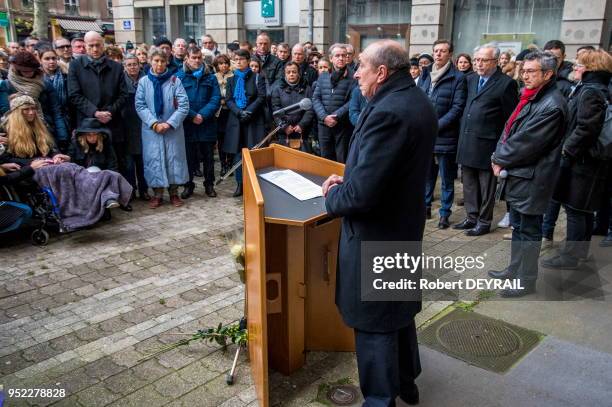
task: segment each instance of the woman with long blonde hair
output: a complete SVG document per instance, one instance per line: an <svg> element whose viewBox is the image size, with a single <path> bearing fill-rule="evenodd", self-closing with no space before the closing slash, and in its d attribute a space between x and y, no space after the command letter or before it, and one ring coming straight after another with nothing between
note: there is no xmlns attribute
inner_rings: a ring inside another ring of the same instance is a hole
<svg viewBox="0 0 612 407"><path fill-rule="evenodd" d="M29 160L36 158L53 158L54 163L58 163L70 161L70 157L66 155L59 153L55 146L54 140L47 128L38 114L37 105L36 101L30 96L26 95L18 95L11 100L11 110L7 113L4 126L8 135L8 151L10 155L18 159Z"/></svg>

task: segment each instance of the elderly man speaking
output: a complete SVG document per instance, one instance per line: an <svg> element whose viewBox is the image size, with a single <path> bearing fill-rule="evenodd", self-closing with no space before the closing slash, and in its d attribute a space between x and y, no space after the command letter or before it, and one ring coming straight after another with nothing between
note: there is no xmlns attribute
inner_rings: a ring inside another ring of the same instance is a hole
<svg viewBox="0 0 612 407"><path fill-rule="evenodd" d="M394 406L397 395L408 404L418 404L419 394L414 380L421 371L414 317L421 309L421 301L361 301L361 242L401 241L422 242L425 219L424 195L426 178L437 132L437 119L433 107L424 92L416 86L409 73L410 61L408 53L393 40L382 40L369 45L361 55L359 68L355 75L362 94L369 100L353 132L346 163L344 178L333 174L323 184L327 212L333 217L343 217L339 249L336 302L345 323L355 329L356 349L361 390L367 407Z"/></svg>

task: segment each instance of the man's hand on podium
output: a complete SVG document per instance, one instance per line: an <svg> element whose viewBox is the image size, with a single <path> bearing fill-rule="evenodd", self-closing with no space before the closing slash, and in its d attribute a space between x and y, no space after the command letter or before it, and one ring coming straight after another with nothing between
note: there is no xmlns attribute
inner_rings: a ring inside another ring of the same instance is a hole
<svg viewBox="0 0 612 407"><path fill-rule="evenodd" d="M335 186L343 183L343 177L335 174L333 174L323 183L322 188L322 192L324 197L326 197L331 188Z"/></svg>

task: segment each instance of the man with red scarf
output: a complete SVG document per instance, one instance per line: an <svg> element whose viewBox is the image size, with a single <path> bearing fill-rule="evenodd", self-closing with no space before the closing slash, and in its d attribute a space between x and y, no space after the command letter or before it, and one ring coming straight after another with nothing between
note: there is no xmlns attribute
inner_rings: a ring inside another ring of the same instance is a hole
<svg viewBox="0 0 612 407"><path fill-rule="evenodd" d="M525 56L522 72L522 77L525 85L518 104L505 125L504 129L491 160L494 174L499 177L503 169L507 172L504 195L510 207L510 222L513 226L510 263L507 269L499 272L490 271L489 275L494 278L505 279L519 279L521 288L502 290L501 295L505 297L519 297L535 292L535 286L538 273L538 260L542 236L542 217L551 198L560 167L561 148L567 113L567 105L563 96L556 87L555 78L557 67L556 57L552 53L536 51Z"/></svg>

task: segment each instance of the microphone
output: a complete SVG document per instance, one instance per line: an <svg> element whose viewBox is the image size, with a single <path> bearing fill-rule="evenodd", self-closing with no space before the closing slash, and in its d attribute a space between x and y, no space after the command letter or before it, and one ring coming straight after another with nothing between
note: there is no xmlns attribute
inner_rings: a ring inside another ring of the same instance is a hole
<svg viewBox="0 0 612 407"><path fill-rule="evenodd" d="M304 111L312 109L312 102L309 98L305 98L299 102L273 112L274 117L283 115L296 113L303 110Z"/></svg>

